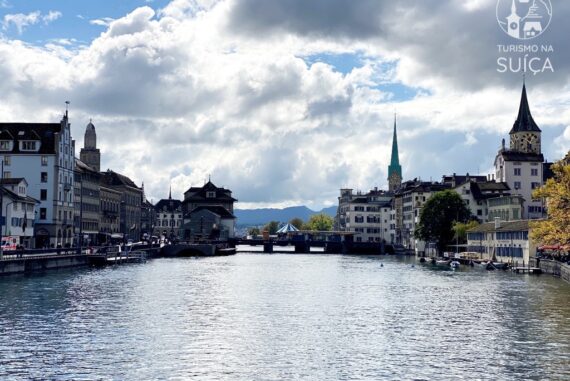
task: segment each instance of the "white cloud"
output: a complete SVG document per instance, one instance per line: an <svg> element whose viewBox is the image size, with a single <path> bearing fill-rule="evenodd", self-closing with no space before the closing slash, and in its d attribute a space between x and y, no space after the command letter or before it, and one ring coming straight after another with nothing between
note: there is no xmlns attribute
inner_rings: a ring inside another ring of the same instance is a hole
<svg viewBox="0 0 570 381"><path fill-rule="evenodd" d="M43 21L46 25L56 20L62 16L61 12L57 11L50 11L46 15L42 15L40 11L35 11L28 14L24 14L20 13L16 14L8 14L4 15L2 23L2 28L6 31L12 24L17 30L19 35L23 33L23 32L28 26L36 24Z"/></svg>
<svg viewBox="0 0 570 381"><path fill-rule="evenodd" d="M115 19L108 17L104 17L106 18L97 19L93 19L89 21L90 24L99 26L108 27L114 20Z"/></svg>
<svg viewBox="0 0 570 381"><path fill-rule="evenodd" d="M229 187L244 206L305 204L318 207L335 202L340 186L362 189L386 185L386 171L390 156L393 111L397 108L401 160L405 178L421 177L439 179L442 174L489 168L501 139L509 132L517 112L520 91L519 78L505 79L481 70L483 59L463 65L480 51L475 50L454 62L455 53L446 50L429 19L417 26L434 39L422 39L408 28L418 11L398 5L386 12L401 12L401 18L376 12L383 7L377 1L347 2L307 21L306 2L297 1L290 7L281 6L275 14L274 3L175 0L156 13L149 7L141 7L120 18L89 21L107 29L88 46L78 50L64 40L41 47L0 39L0 90L4 96L0 111L0 120L58 121L64 100L70 99L74 137L81 148L85 124L93 117L102 154L102 169L112 168L145 185L146 194L155 201L166 196L170 182L177 198L190 186L201 185L210 173L215 184ZM570 126L570 86L562 73L556 86L530 79L527 87L534 117L544 131L560 128L560 146L543 145L551 157L559 154L569 141L561 126ZM342 74L326 63L307 64L301 57L328 53L357 54L365 58L363 66ZM489 10L488 1L471 1L454 9L461 15ZM399 101L396 87L423 87L423 92ZM313 7L325 9L329 1L314 0ZM450 60L446 68L438 66L444 55Z"/></svg>

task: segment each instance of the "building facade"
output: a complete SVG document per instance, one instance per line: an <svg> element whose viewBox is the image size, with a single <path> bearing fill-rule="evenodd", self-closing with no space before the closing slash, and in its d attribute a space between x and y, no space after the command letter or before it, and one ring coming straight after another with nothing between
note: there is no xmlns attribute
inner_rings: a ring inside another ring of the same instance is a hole
<svg viewBox="0 0 570 381"><path fill-rule="evenodd" d="M71 135L71 130L67 110L60 123L0 123L0 154L3 160L3 178L22 177L26 179L28 184L28 195L33 198L39 200L38 212L35 216L35 247L58 246L72 245L74 236L74 177L75 161L74 157L75 145Z"/></svg>
<svg viewBox="0 0 570 381"><path fill-rule="evenodd" d="M529 258L534 257L538 246L529 237L529 220L519 220L506 222L502 221L497 218L494 222L490 222L482 224L468 231L467 235L468 245L468 251L473 252L480 252L482 259L494 260L509 263L515 263L519 265L528 264Z"/></svg>
<svg viewBox="0 0 570 381"><path fill-rule="evenodd" d="M2 212L3 221L0 227L2 237L11 237L16 239L16 244L28 248L33 248L34 226L34 218L37 212L36 206L40 202L27 195L28 186L27 181L23 178L11 178L0 180L0 191L1 195L0 202L0 209Z"/></svg>
<svg viewBox="0 0 570 381"><path fill-rule="evenodd" d="M105 243L110 242L111 238L121 239L123 238L120 230L121 192L106 186L101 185L100 188L100 243Z"/></svg>
<svg viewBox="0 0 570 381"><path fill-rule="evenodd" d="M174 199L172 199L171 191L170 189L168 199L162 199L155 205L154 210L156 217L156 222L154 230L154 235L158 236L162 236L170 238L179 237L183 237L183 218L182 201Z"/></svg>
<svg viewBox="0 0 570 381"><path fill-rule="evenodd" d="M182 201L183 223L183 239L190 239L197 237L205 238L212 236L212 230L217 231L217 235L231 238L235 236L235 225L236 219L233 214L234 208L234 204L237 200L233 198L231 190L217 187L209 180L203 187L190 187L184 194L184 200Z"/></svg>
<svg viewBox="0 0 570 381"><path fill-rule="evenodd" d="M489 221L489 206L488 204L491 199L510 194L510 189L506 183L491 181L483 181L477 182L469 179L468 181L453 188L462 198L473 216L477 218L481 222L485 222Z"/></svg>
<svg viewBox="0 0 570 381"><path fill-rule="evenodd" d="M125 176L111 170L105 172L101 172L102 177L101 184L106 187L119 192L121 196L119 211L119 232L125 240L131 239L137 241L141 239L141 207L143 195L142 189L137 186L132 180Z"/></svg>
<svg viewBox="0 0 570 381"><path fill-rule="evenodd" d="M75 235L76 239L74 243L82 246L99 244L99 239L101 216L100 203L101 205L100 186L100 173L80 160L76 158L75 181Z"/></svg>
<svg viewBox="0 0 570 381"><path fill-rule="evenodd" d="M335 229L341 231L355 233L354 240L357 242L377 242L392 243L390 227L390 219L392 200L392 193L380 190L376 188L364 194L360 192L354 193L352 189L340 189L339 204L335 221Z"/></svg>

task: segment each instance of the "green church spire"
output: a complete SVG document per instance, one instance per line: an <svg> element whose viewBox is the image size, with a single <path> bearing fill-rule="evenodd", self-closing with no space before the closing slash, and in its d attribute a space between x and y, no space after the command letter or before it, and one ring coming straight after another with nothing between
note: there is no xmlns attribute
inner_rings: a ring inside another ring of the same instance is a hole
<svg viewBox="0 0 570 381"><path fill-rule="evenodd" d="M397 138L397 131L396 114L394 114L394 125L393 136L391 157L391 161L388 170L388 182L390 191L396 190L401 184L402 178L402 171L401 166L399 162L399 156Z"/></svg>

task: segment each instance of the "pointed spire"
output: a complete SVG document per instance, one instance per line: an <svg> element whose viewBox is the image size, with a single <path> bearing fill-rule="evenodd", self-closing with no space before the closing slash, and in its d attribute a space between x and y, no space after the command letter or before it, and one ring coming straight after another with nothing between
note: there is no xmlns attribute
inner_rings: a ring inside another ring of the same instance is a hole
<svg viewBox="0 0 570 381"><path fill-rule="evenodd" d="M170 183L169 192L169 199L172 199L171 194L171 185Z"/></svg>
<svg viewBox="0 0 570 381"><path fill-rule="evenodd" d="M389 190L394 190L401 185L402 175L401 166L399 162L399 156L397 138L397 127L396 112L394 115L394 122L393 137L392 146L391 159L390 164L388 168L388 174Z"/></svg>
<svg viewBox="0 0 570 381"><path fill-rule="evenodd" d="M523 78L523 84L521 98L520 102L518 115L513 127L509 133L512 134L517 132L532 131L541 132L541 131L533 119L531 114L527 96L525 80Z"/></svg>

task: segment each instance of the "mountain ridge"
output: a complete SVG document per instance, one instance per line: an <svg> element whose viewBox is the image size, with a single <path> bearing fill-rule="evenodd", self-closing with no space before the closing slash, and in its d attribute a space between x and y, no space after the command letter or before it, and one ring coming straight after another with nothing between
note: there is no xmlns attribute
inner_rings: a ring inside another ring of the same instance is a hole
<svg viewBox="0 0 570 381"><path fill-rule="evenodd" d="M324 213L334 218L336 214L337 207L333 206L316 211L310 209L303 205L284 208L270 208L248 209L235 209L234 214L237 218L237 225L240 226L246 225L251 226L263 225L271 221L278 221L284 223L288 222L294 218L300 218L304 221L307 222L312 215Z"/></svg>

